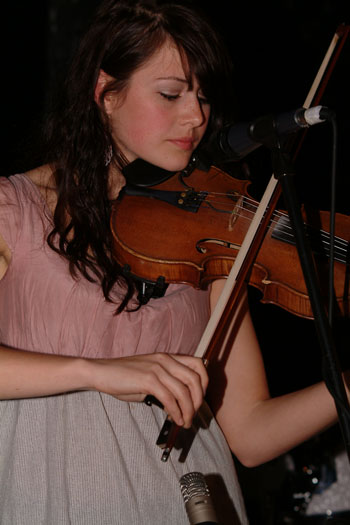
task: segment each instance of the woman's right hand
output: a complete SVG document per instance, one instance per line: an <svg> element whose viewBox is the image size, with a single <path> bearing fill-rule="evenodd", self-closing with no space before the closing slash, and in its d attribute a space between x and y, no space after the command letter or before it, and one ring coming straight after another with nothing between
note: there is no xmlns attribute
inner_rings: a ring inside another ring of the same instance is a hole
<svg viewBox="0 0 350 525"><path fill-rule="evenodd" d="M156 397L167 413L177 425L189 427L195 414L201 405L208 385L207 372L201 359L185 355L157 353L110 359L89 359L31 352L0 346L0 399L12 399L40 397L75 391L90 390L100 391L114 396L120 400L142 402L148 394Z"/></svg>
<svg viewBox="0 0 350 525"><path fill-rule="evenodd" d="M89 360L91 383L91 389L106 393L124 401L143 402L147 395L152 395L163 405L166 412L178 426L190 427L194 416L202 404L208 383L208 375L201 359L194 357L178 354L155 353L112 359Z"/></svg>

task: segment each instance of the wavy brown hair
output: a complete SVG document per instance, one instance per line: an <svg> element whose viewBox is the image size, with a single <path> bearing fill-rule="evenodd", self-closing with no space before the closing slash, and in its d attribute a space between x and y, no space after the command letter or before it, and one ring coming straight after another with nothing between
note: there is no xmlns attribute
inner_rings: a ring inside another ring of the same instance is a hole
<svg viewBox="0 0 350 525"><path fill-rule="evenodd" d="M68 259L71 275L76 276L79 271L87 280L100 282L105 298L111 300L111 291L116 282L125 286L125 297L118 306L117 312L124 310L135 290L135 284L131 278L123 275L122 269L112 256L112 238L109 224L111 209L111 203L108 197L108 169L105 165L105 152L112 146L116 165L121 168L127 163L112 139L106 116L103 111L103 98L108 91L121 92L127 88L130 77L169 37L177 45L186 67L186 74L190 82L195 75L205 96L211 105L211 115L204 142L223 125L225 116L231 117L228 105L231 93L231 67L226 50L217 32L213 30L203 14L186 4L176 2L148 1L105 0L101 3L77 52L67 76L61 99L49 122L47 133L48 161L53 165L58 194L58 200L54 216L54 227L48 238L49 246ZM94 100L95 87L101 69L114 79L104 89L98 105Z"/></svg>

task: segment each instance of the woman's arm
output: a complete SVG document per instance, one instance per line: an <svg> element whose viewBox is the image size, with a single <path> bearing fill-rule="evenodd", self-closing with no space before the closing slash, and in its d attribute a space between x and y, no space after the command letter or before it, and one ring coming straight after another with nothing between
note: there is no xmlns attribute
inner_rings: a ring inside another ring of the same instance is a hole
<svg viewBox="0 0 350 525"><path fill-rule="evenodd" d="M101 391L127 401L143 401L146 395L153 395L164 405L164 409L178 425L189 427L196 412L202 404L208 381L207 372L201 360L190 356L159 353L111 359L89 359L38 353L0 346L0 399L15 399L48 396L72 391L87 390ZM0 279L4 276L11 261L11 251L0 234Z"/></svg>
<svg viewBox="0 0 350 525"><path fill-rule="evenodd" d="M166 411L178 425L190 426L194 415L202 403L207 384L207 373L200 359L188 356L163 354L159 353L111 359L87 359L29 352L0 346L0 399L14 399L47 396L71 391L88 390L100 391L114 396L121 400L141 402L149 394L154 396L163 404Z"/></svg>
<svg viewBox="0 0 350 525"><path fill-rule="evenodd" d="M274 398L270 397L263 361L249 312L246 294L242 299L235 316L236 323L232 339L222 353L218 361L209 367L210 382L208 392L210 402L231 449L242 463L247 466L255 466L272 459L292 448L336 422L337 418L335 404L324 383L319 383L299 391ZM222 284L218 284L213 287L213 302L217 299Z"/></svg>

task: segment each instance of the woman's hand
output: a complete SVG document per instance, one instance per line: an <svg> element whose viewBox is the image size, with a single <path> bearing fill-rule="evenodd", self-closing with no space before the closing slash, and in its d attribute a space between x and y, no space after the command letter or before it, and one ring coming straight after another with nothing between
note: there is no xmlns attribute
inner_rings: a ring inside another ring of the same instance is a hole
<svg viewBox="0 0 350 525"><path fill-rule="evenodd" d="M190 427L195 414L201 405L208 385L208 375L201 359L184 355L158 353L111 359L89 359L38 353L12 349L0 346L0 399L13 399L37 397L60 394L66 392L89 390L100 391L114 396L120 400L142 402L147 395L152 395L163 405L165 410L178 426Z"/></svg>
<svg viewBox="0 0 350 525"><path fill-rule="evenodd" d="M208 383L208 375L201 359L189 356L174 354L155 353L114 359L89 360L92 385L92 389L110 394L121 400L142 402L148 394L157 398L159 402L163 404L164 409L177 425L187 428L191 426L193 417L202 404Z"/></svg>

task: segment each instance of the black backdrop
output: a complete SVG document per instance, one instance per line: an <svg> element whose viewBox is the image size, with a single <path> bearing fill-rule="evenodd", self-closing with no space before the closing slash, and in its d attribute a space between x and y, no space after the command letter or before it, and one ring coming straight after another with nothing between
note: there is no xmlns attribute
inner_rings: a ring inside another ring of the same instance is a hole
<svg viewBox="0 0 350 525"><path fill-rule="evenodd" d="M340 23L349 23L347 0L325 0L321 1L285 0L265 2L254 0L243 2L218 0L214 2L199 2L222 32L231 53L235 68L235 91L233 95L238 102L238 116L242 121L268 113L288 111L302 106L311 84L336 29ZM16 0L6 7L4 19L7 30L2 53L4 97L3 108L4 151L1 173L7 174L23 167L23 153L38 127L41 116L46 107L52 90L61 80L72 52L85 25L98 0L38 0L31 2ZM346 194L349 188L347 149L346 139L349 135L349 117L348 76L350 60L349 43L347 43L321 103L336 110L340 132L340 148L338 208L347 210ZM329 176L330 140L328 128L313 129L298 172L307 169L307 176L303 176L300 183L303 198L320 202L323 208L327 208L329 192ZM256 164L259 168L258 182L262 180L262 167L270 171L268 152L260 151L249 160L253 171Z"/></svg>
<svg viewBox="0 0 350 525"><path fill-rule="evenodd" d="M248 120L267 113L288 111L302 106L320 64L336 29L340 23L350 23L347 1L331 0L309 1L305 0L239 1L200 2L221 31L233 58L236 90L233 95L238 103L238 115L241 120ZM3 74L3 150L1 174L7 175L32 166L33 161L27 159L26 152L30 152L50 97L51 90L63 77L67 63L90 14L97 4L97 0L37 0L33 2L13 0L4 17L7 34L2 54ZM250 289L253 317L263 351L272 393L283 393L311 383L321 378L321 360L313 323L290 315L275 306L261 305L257 291ZM301 200L322 209L328 209L330 189L331 138L330 129L326 124L310 129L296 167L296 183ZM350 132L349 84L350 42L347 41L321 103L336 111L339 130L339 147L337 197L337 212L350 214L349 200L350 178L348 147ZM238 465L252 524L282 523L276 508L276 500L280 500L279 484L281 480L271 464L248 472ZM258 195L270 177L271 167L269 152L262 147L245 160ZM348 347L348 327L341 327L341 346ZM295 515L291 523L300 523Z"/></svg>

